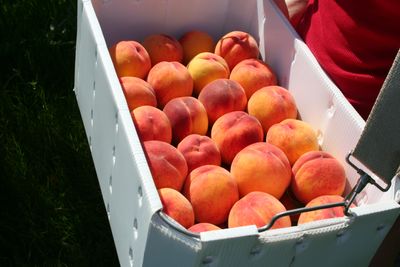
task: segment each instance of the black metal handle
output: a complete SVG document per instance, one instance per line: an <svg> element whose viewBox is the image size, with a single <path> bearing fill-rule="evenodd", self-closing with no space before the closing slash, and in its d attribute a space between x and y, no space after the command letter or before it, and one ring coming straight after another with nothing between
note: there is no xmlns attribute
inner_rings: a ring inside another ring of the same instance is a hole
<svg viewBox="0 0 400 267"><path fill-rule="evenodd" d="M347 216L352 216L352 213L350 212L350 208L356 197L366 186L366 185L371 184L375 186L380 190L384 192L388 191L391 186L390 182L385 188L381 186L372 178L364 171L356 166L350 159L352 152L351 152L346 156L346 161L349 165L355 169L360 176L356 184L352 189L346 196L342 202L338 202L325 204L312 207L306 207L294 209L283 212L277 214L272 217L269 223L264 226L258 228L258 232L263 232L270 229L279 218L283 217L316 210L331 208L342 206L344 209L344 214ZM195 238L200 238L200 234L192 232L187 230L182 227L177 227L166 214L164 214L161 209L159 212L161 218L168 224L180 232L186 234Z"/></svg>
<svg viewBox="0 0 400 267"><path fill-rule="evenodd" d="M306 207L294 209L279 213L272 217L271 221L266 225L262 227L258 228L258 232L263 232L271 228L278 219L282 217L287 216L293 215L301 213L306 212L317 210L342 206L344 207L346 206L346 202L344 201L342 202L337 202L310 207Z"/></svg>
<svg viewBox="0 0 400 267"><path fill-rule="evenodd" d="M342 206L344 207L344 213L347 217L352 215L349 210L357 195L365 188L367 184L372 184L382 191L385 192L389 190L391 186L391 182L384 188L380 185L364 171L356 166L350 159L352 152L351 152L346 156L346 161L349 165L355 169L360 176L356 184L349 193L345 197L343 202L338 202L321 205L313 207L305 208L307 207L295 209L279 213L272 217L271 221L266 225L258 229L259 233L265 231L271 228L276 221L281 217L288 216L305 212L322 209L335 207Z"/></svg>

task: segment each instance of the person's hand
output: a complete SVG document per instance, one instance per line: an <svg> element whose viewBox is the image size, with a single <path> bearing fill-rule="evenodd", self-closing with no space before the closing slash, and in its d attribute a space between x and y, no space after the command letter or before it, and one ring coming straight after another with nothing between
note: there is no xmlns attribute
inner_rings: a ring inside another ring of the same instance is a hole
<svg viewBox="0 0 400 267"><path fill-rule="evenodd" d="M301 19L307 7L308 1L309 0L274 0L274 1L278 7L282 12L288 19L295 28Z"/></svg>

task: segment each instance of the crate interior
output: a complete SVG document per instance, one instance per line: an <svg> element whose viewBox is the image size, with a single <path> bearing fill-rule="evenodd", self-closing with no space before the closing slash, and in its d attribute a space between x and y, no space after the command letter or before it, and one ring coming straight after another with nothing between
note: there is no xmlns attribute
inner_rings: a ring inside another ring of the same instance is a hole
<svg viewBox="0 0 400 267"><path fill-rule="evenodd" d="M101 27L104 38L108 47L121 40L131 40L142 41L148 34L163 33L179 38L184 32L195 29L206 31L212 35L216 40L226 33L232 30L241 30L246 31L253 35L260 44L261 54L272 67L278 69L277 74L280 81L291 90L298 92L298 99L306 104L299 108L299 114L312 124L320 134L322 149L332 152L345 166L348 179L347 193L356 182L358 176L354 170L345 163L345 156L355 144L361 130L362 123L351 115L347 116L345 112L354 112L348 104L344 104L344 116L338 115L332 120L328 121L331 102L336 101L340 107L343 103L343 96L339 94L334 95L321 93L321 98L330 98L323 101L305 99L303 87L309 86L302 81L303 73L319 71L316 75L324 75L322 71L315 65L315 61L304 60L310 64L310 68L299 73L294 71L302 68L302 60L308 56L305 46L296 36L290 36L288 40L293 43L275 44L279 38L274 38L274 34L266 31L269 22L257 6L257 1L233 0L206 1L198 0L191 1L129 0L94 0L92 3ZM361 205L379 202L385 195L372 186L368 186L357 199ZM325 115L320 118L317 110L310 111L306 105L311 103L316 106L315 110L322 109ZM339 143L341 139L346 139L347 144L343 146ZM323 80L316 86L325 85L327 79ZM343 128L337 126L339 121L344 121ZM272 46L281 51L269 51ZM268 54L278 54L272 56L269 62ZM338 95L339 101L331 100ZM279 27L289 27L286 23ZM335 139L334 135L342 135ZM284 63L279 62L281 57ZM288 46L291 51L286 51ZM327 131L331 131L330 136Z"/></svg>

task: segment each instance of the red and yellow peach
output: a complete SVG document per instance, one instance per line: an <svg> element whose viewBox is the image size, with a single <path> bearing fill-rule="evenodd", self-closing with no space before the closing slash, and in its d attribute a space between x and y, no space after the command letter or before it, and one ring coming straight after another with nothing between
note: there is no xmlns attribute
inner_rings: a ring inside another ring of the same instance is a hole
<svg viewBox="0 0 400 267"><path fill-rule="evenodd" d="M270 223L272 217L279 213L287 211L281 202L277 199L268 193L255 191L248 194L235 203L231 210L229 214L228 223L229 228L244 226L249 225L254 225L259 228L264 226ZM280 218L275 222L271 228L272 229L282 228L291 226L290 216L285 216Z"/></svg>
<svg viewBox="0 0 400 267"><path fill-rule="evenodd" d="M311 151L302 155L295 163L292 168L293 176L291 187L293 193L297 199L304 203L307 203L313 199L321 195L343 195L346 183L346 176L344 167L337 159L327 152L321 151Z"/></svg>
<svg viewBox="0 0 400 267"><path fill-rule="evenodd" d="M246 95L243 89L240 84L232 80L226 79L218 79L211 82L204 87L198 96L199 101L203 104L207 112L209 121L211 125L221 116L232 111L243 111L246 109L247 101Z"/></svg>
<svg viewBox="0 0 400 267"><path fill-rule="evenodd" d="M181 225L185 228L191 228L194 224L194 213L193 208L190 202L178 191L174 189L168 188L160 188L158 192L161 202L163 206L162 211Z"/></svg>
<svg viewBox="0 0 400 267"><path fill-rule="evenodd" d="M193 170L186 179L184 187L184 195L188 198L192 205L194 210L196 222L205 222L217 225L224 223L228 218L229 212L234 204L239 198L238 188L236 183L230 172L220 166L210 165L203 165Z"/></svg>
<svg viewBox="0 0 400 267"><path fill-rule="evenodd" d="M253 36L246 32L240 31L233 31L226 34L221 38L218 41L215 48L215 54L216 54L224 58L228 65L230 70L231 70L240 62L246 59L259 57L259 50L258 45L256 41Z"/></svg>
<svg viewBox="0 0 400 267"><path fill-rule="evenodd" d="M150 57L148 53L144 47L139 43L135 41L131 40L127 40L118 42L108 49L115 69L118 77L129 76L137 77L143 79L145 79L151 67L151 62Z"/></svg>
<svg viewBox="0 0 400 267"><path fill-rule="evenodd" d="M182 62L183 56L183 50L181 45L177 39L172 36L165 34L153 34L146 37L142 43L144 47L147 51L150 57L152 66L156 65L158 63L163 61L167 61L171 62L173 61Z"/></svg>
<svg viewBox="0 0 400 267"><path fill-rule="evenodd" d="M230 71L228 66L225 60L221 57L213 53L207 52L202 52L194 57L187 66L187 68L193 80L194 85L193 86L194 95L198 96L202 89L209 83L217 79L224 78L229 78Z"/></svg>
<svg viewBox="0 0 400 267"><path fill-rule="evenodd" d="M186 160L188 167L188 173L200 166L205 165L214 165L221 166L221 158L220 153L218 148L214 142L211 138L205 135L194 134L190 134L183 139L177 146L177 149L182 153Z"/></svg>
<svg viewBox="0 0 400 267"><path fill-rule="evenodd" d="M153 88L145 80L135 77L130 76L120 77L120 81L123 92L128 105L129 110L131 111L140 106L148 105L155 107L157 106L157 101L155 93Z"/></svg>
<svg viewBox="0 0 400 267"><path fill-rule="evenodd" d="M151 68L148 74L147 81L152 87L155 91L158 105L158 107L162 109L169 101L175 98L185 96L191 96L193 91L193 81L190 74L184 65L178 62L170 62L164 61L157 64Z"/></svg>
<svg viewBox="0 0 400 267"><path fill-rule="evenodd" d="M143 142L143 147L154 182L157 189L165 188L165 187L174 189L178 191L181 191L187 175L188 171L186 161L183 155L173 146L165 142L156 140Z"/></svg>
<svg viewBox="0 0 400 267"><path fill-rule="evenodd" d="M232 161L238 152L250 144L263 141L264 137L262 126L256 118L243 111L233 111L225 114L216 120L211 129L211 137L217 145L220 151L222 162L226 164L230 165Z"/></svg>
<svg viewBox="0 0 400 267"><path fill-rule="evenodd" d="M152 140L157 140L166 142L171 144L172 138L172 130L171 125L168 118L164 112L155 107L151 106L140 106L133 110L131 114L133 120L139 137L142 142Z"/></svg>
<svg viewBox="0 0 400 267"><path fill-rule="evenodd" d="M253 94L249 99L247 109L249 114L255 117L259 120L263 127L265 133L267 133L270 127L275 124L280 122L286 119L297 119L297 106L294 98L288 90L282 87L278 86L268 86L260 89Z"/></svg>
<svg viewBox="0 0 400 267"><path fill-rule="evenodd" d="M266 141L278 147L285 153L288 158L291 165L293 165L298 158L305 153L311 151L319 150L318 137L317 133L310 124L304 121L299 120L295 119L286 119L277 124L272 125L269 129L266 136Z"/></svg>
<svg viewBox="0 0 400 267"><path fill-rule="evenodd" d="M206 32L197 30L189 31L182 35L179 41L183 49L183 63L188 64L192 58L199 54L203 52L214 52L215 44L213 38Z"/></svg>
<svg viewBox="0 0 400 267"><path fill-rule="evenodd" d="M246 95L248 99L258 90L264 87L268 86L277 85L277 78L271 67L266 63L258 59L253 58L247 59L240 62L232 69L230 75L230 79L236 81L245 89Z"/></svg>
<svg viewBox="0 0 400 267"><path fill-rule="evenodd" d="M165 106L163 110L167 116L170 122L172 130L173 136L173 143L178 144L182 139L191 134L206 135L208 128L208 120L207 113L203 105L199 100L195 98L190 96L182 97L175 98L169 101Z"/></svg>
<svg viewBox="0 0 400 267"><path fill-rule="evenodd" d="M241 197L253 191L259 191L268 193L278 199L281 197L289 186L291 181L291 167L285 154L280 149L273 145L263 142L258 142L249 145L241 150L235 157L232 162L230 170L238 185L239 191Z"/></svg>

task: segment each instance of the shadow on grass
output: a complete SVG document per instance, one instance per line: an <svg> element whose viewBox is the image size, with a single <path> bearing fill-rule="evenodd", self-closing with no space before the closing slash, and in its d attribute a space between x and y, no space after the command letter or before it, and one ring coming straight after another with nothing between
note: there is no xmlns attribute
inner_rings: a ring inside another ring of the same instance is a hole
<svg viewBox="0 0 400 267"><path fill-rule="evenodd" d="M76 27L76 1L64 0L24 0L20 1L10 1L0 4L0 32L2 39L0 46L0 182L0 266L118 266L118 261L102 198L75 97L73 92Z"/></svg>

